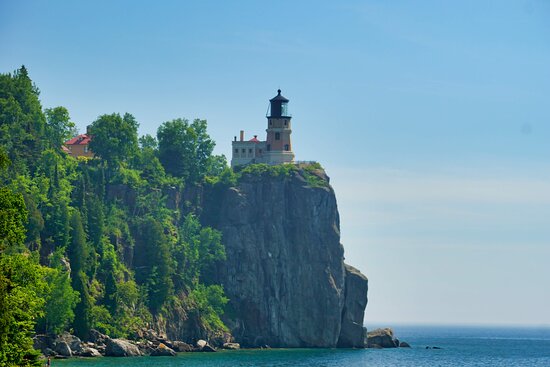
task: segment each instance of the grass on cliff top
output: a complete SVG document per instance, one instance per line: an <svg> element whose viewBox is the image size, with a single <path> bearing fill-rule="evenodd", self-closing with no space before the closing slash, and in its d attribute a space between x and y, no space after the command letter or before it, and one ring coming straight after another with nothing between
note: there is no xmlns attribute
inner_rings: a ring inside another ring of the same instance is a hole
<svg viewBox="0 0 550 367"><path fill-rule="evenodd" d="M242 167L238 167L234 170L237 182L244 177L252 177L256 178L265 177L272 177L283 178L290 177L294 172L298 172L303 176L310 187L328 187L329 185L328 181L324 178L324 170L320 164L316 162L311 163L285 164L273 165L263 164L253 164Z"/></svg>

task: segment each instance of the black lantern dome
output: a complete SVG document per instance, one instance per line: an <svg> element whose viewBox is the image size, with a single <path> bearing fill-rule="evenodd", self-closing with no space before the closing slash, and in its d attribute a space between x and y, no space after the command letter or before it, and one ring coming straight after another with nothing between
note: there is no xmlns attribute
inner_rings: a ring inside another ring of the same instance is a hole
<svg viewBox="0 0 550 367"><path fill-rule="evenodd" d="M276 118L281 117L285 117L289 118L291 117L288 111L288 104L289 100L281 95L281 90L279 89L277 94L274 98L270 99L270 115L267 117L274 117Z"/></svg>

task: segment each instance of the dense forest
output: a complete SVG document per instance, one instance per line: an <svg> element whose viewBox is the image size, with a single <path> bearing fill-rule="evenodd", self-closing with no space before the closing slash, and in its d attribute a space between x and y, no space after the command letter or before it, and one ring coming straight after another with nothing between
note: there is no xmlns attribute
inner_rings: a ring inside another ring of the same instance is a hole
<svg viewBox="0 0 550 367"><path fill-rule="evenodd" d="M130 114L111 113L102 115L89 124L89 132L93 138L89 146L95 158L74 158L63 151L63 143L78 133L65 107L42 108L38 91L24 66L15 72L0 75L0 365L37 365L38 352L32 349L32 334L37 333L57 333L69 331L85 339L91 328L115 337L132 337L139 330L159 323L175 310L193 319L201 335L212 336L227 330L220 317L228 300L213 276L217 263L226 257L220 232L201 224L199 210L189 200L175 206L172 195L197 186L230 184L236 180L236 174L227 166L226 157L212 154L215 143L208 135L206 121L198 119L191 122L180 118L160 124L156 137L149 135L138 137L138 121Z"/></svg>

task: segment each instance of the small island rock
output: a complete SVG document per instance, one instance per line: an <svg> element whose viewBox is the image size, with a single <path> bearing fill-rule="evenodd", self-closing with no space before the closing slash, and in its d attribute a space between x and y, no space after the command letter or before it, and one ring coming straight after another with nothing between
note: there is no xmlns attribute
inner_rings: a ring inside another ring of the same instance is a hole
<svg viewBox="0 0 550 367"><path fill-rule="evenodd" d="M381 329L376 329L367 333L367 343L366 347L369 348L373 345L377 345L383 348L394 348L398 346L398 345L394 339L393 329L389 328L385 328Z"/></svg>

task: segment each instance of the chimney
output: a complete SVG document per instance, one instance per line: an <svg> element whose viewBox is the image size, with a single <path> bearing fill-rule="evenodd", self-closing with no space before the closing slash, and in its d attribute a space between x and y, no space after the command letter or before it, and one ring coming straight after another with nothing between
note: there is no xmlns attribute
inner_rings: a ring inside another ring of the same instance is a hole
<svg viewBox="0 0 550 367"><path fill-rule="evenodd" d="M254 138L257 138L257 135L254 135Z"/></svg>
<svg viewBox="0 0 550 367"><path fill-rule="evenodd" d="M234 137L234 141L237 141L237 137L235 135Z"/></svg>
<svg viewBox="0 0 550 367"><path fill-rule="evenodd" d="M244 130L241 130L240 133L240 141L244 141Z"/></svg>
<svg viewBox="0 0 550 367"><path fill-rule="evenodd" d="M86 134L89 135L90 135L90 131L91 125L87 125L86 128Z"/></svg>

